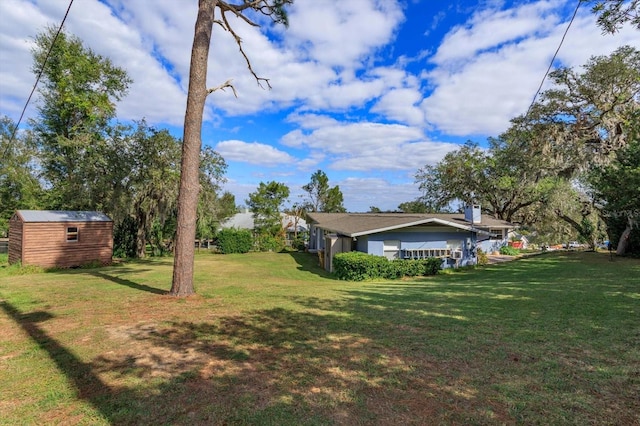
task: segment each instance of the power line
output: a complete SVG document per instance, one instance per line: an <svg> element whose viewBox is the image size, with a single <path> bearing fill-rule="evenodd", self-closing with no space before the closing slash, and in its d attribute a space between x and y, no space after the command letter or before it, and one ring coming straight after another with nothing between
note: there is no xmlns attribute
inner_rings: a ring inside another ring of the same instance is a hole
<svg viewBox="0 0 640 426"><path fill-rule="evenodd" d="M25 104L21 114L18 121L15 126L10 138L9 143L5 149L4 156L5 158L8 149L11 145L17 132L19 126L23 118L27 108L33 95L35 91L39 81L43 73L48 60L57 39L61 31L66 20L74 0L70 0L68 7L49 48L45 57L41 68L37 76L34 84L30 94Z"/></svg>
<svg viewBox="0 0 640 426"><path fill-rule="evenodd" d="M559 52L563 44L567 34L577 14L579 8L583 0L579 0L572 17L570 21L554 54L545 73L535 94L530 105L527 110L525 117L528 116L532 108L535 103L537 96L539 95L543 85L548 75Z"/></svg>

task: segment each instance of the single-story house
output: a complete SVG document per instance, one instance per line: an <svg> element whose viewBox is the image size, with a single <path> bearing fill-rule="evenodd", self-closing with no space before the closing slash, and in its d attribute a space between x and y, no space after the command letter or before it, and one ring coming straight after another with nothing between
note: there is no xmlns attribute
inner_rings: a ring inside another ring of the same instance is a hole
<svg viewBox="0 0 640 426"><path fill-rule="evenodd" d="M19 210L17 210L9 221L9 252L8 259L10 264L20 262L24 265L35 265L43 267L74 267L93 262L108 264L112 263L113 245L113 221L103 213L92 211Z"/></svg>
<svg viewBox="0 0 640 426"><path fill-rule="evenodd" d="M481 215L479 206L474 206L459 214L363 213L307 213L310 230L309 250L320 252L321 262L327 270L331 271L333 256L339 252L358 251L391 259L416 259L430 257L438 257L443 259L443 267L454 267L477 264L477 247L487 251L506 244L508 231L515 226L508 222Z"/></svg>
<svg viewBox="0 0 640 426"><path fill-rule="evenodd" d="M295 235L306 235L308 231L307 223L304 218L284 213L280 213L282 226L286 233L287 240L293 240ZM221 223L221 228L224 229L230 228L254 230L254 220L253 213L248 211L244 211L234 215Z"/></svg>

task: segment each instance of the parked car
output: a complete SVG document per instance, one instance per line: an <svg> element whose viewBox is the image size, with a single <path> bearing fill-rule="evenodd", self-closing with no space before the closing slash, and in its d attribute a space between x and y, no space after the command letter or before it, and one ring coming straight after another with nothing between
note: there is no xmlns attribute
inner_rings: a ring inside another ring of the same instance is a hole
<svg viewBox="0 0 640 426"><path fill-rule="evenodd" d="M577 241L572 241L568 243L563 245L564 248L569 249L574 249L581 248L584 246Z"/></svg>

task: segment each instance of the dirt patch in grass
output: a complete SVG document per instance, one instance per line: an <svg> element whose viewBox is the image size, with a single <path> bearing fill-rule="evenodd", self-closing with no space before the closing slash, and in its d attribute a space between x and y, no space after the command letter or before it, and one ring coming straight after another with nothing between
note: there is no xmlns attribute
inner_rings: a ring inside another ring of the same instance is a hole
<svg viewBox="0 0 640 426"><path fill-rule="evenodd" d="M301 410L319 419L339 424L362 424L372 422L379 424L426 424L436 414L436 418L458 420L472 412L475 419L503 423L510 421L506 407L498 403L487 403L487 394L480 398L463 366L441 365L425 357L408 357L396 350L378 345L369 338L355 334L337 333L316 337L289 323L266 329L262 326L275 320L266 314L259 318L225 317L210 323L143 323L110 327L107 332L118 350L109 352L93 361L94 368L106 381L121 384L120 379L134 376L139 380L162 379L170 381L180 378L190 391L187 403L192 417L201 415L214 397L217 410L229 414L235 411L270 412L275 409L290 414Z"/></svg>

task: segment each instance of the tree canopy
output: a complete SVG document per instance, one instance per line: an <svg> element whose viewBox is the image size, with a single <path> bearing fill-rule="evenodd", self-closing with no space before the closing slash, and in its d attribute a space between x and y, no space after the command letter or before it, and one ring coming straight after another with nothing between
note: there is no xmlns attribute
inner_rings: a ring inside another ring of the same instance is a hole
<svg viewBox="0 0 640 426"><path fill-rule="evenodd" d="M312 174L310 182L301 188L307 193L307 198L305 204L306 210L312 212L329 212L333 213L346 211L343 205L343 195L338 185L330 187L328 176L322 170L318 170Z"/></svg>
<svg viewBox="0 0 640 426"><path fill-rule="evenodd" d="M97 54L85 46L79 38L61 31L56 38L56 29L50 27L36 36L33 51L33 73L42 72L39 89L38 117L29 121L40 149L43 176L55 190L50 193L52 205L57 208L87 209L96 201L91 198L91 185L94 168L100 164L106 133L116 112L115 103L125 95L131 81L125 70L114 65L109 59ZM47 51L49 55L45 64Z"/></svg>
<svg viewBox="0 0 640 426"><path fill-rule="evenodd" d="M596 201L601 207L604 219L610 230L610 236L613 240L618 242L617 249L617 254L623 254L628 250L635 252L640 252L640 235L632 235L632 231L640 226L640 114L636 114L632 119L634 129L629 142L626 146L615 153L615 160L605 165L596 168L590 173L588 180Z"/></svg>
<svg viewBox="0 0 640 426"><path fill-rule="evenodd" d="M613 34L622 28L623 24L630 22L636 29L640 29L640 0L587 0L588 3L593 3L592 12L598 16L597 20L598 26L602 29L603 33Z"/></svg>
<svg viewBox="0 0 640 426"><path fill-rule="evenodd" d="M8 117L0 117L0 152L2 156L0 163L0 235L6 235L8 231L8 221L16 209L33 209L38 207L43 193L38 177L37 166L37 147L30 132L20 132L11 140L12 133L16 123Z"/></svg>
<svg viewBox="0 0 640 426"><path fill-rule="evenodd" d="M258 234L264 234L276 236L282 232L282 223L280 214L283 209L283 206L289 196L290 192L289 188L285 184L272 181L267 183L261 182L255 192L251 193L246 201L247 206L253 212L255 231Z"/></svg>

